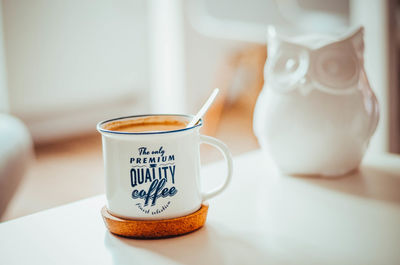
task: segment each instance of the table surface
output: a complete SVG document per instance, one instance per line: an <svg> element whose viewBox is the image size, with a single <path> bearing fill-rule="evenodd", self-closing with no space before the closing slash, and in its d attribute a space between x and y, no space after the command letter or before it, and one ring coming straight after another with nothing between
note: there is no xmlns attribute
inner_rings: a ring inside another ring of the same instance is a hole
<svg viewBox="0 0 400 265"><path fill-rule="evenodd" d="M103 195L80 201L0 224L0 264L184 264L369 264L400 264L400 157L392 155L366 156L360 170L349 176L335 179L293 177L280 175L271 162L258 150L234 158L234 175L232 183L224 193L209 201L210 207L206 226L196 232L180 237L157 240L137 240L118 237L108 233L101 218L100 209L106 203ZM202 171L206 188L217 185L221 182L226 166L221 162L205 166Z"/></svg>

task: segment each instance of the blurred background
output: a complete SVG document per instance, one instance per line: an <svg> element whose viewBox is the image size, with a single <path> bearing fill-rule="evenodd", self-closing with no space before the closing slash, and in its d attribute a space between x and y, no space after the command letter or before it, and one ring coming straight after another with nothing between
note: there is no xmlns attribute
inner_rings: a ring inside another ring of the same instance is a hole
<svg viewBox="0 0 400 265"><path fill-rule="evenodd" d="M358 25L365 26L365 63L368 76L380 103L381 115L378 129L368 151L400 153L400 94L399 90L400 62L400 1L393 0L201 0L22 0L0 0L0 218L4 221L104 192L101 138L95 129L97 122L114 117L147 113L195 113L215 86L221 89L220 97L207 115L203 133L218 137L228 145L234 155L257 149L259 144L251 131L254 105L263 84L263 69L266 58L266 29L269 24L312 32L339 32ZM222 159L212 149L203 148L203 164Z"/></svg>

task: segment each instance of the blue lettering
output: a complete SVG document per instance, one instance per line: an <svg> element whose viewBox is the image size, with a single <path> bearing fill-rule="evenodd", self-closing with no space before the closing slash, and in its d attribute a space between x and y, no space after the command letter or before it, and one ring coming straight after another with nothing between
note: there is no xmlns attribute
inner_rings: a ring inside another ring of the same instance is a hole
<svg viewBox="0 0 400 265"><path fill-rule="evenodd" d="M175 166L174 164L171 168L171 166L169 167L172 179L172 183L174 184L174 180L175 170Z"/></svg>
<svg viewBox="0 0 400 265"><path fill-rule="evenodd" d="M136 171L133 167L130 172L131 180L131 186L134 187L137 185L136 180Z"/></svg>
<svg viewBox="0 0 400 265"><path fill-rule="evenodd" d="M144 200L144 206L147 206L151 200L151 206L155 205L158 198L163 197L163 198L170 197L174 196L178 191L175 187L168 188L164 188L164 187L166 183L166 179L160 179L162 180L155 179L151 184L147 192L144 190L140 190L139 192L136 188L132 192L132 197L133 199L137 199L139 198Z"/></svg>

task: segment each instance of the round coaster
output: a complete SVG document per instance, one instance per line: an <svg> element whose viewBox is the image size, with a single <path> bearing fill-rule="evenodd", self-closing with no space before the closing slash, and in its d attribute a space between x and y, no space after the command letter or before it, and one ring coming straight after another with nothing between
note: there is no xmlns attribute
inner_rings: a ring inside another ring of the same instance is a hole
<svg viewBox="0 0 400 265"><path fill-rule="evenodd" d="M201 228L205 223L208 211L208 205L202 204L199 210L191 214L176 218L160 220L132 220L124 219L111 215L105 206L102 208L101 213L106 226L111 233L125 237L145 239L160 238L172 237L186 234Z"/></svg>

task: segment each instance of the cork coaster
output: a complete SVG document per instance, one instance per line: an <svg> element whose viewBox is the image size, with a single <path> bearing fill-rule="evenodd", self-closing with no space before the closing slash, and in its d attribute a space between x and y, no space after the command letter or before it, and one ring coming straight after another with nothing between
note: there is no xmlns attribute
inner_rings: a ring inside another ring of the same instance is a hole
<svg viewBox="0 0 400 265"><path fill-rule="evenodd" d="M208 211L208 205L202 204L199 210L191 214L176 218L160 220L132 220L124 219L111 215L107 210L106 206L102 207L101 213L106 226L111 233L125 237L141 239L145 239L164 238L182 235L192 232L202 227L205 223Z"/></svg>

